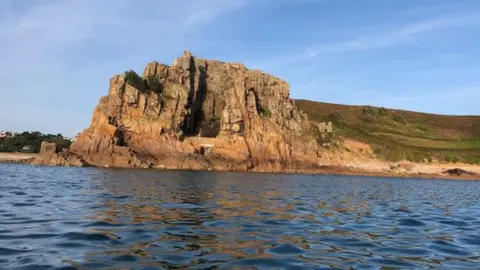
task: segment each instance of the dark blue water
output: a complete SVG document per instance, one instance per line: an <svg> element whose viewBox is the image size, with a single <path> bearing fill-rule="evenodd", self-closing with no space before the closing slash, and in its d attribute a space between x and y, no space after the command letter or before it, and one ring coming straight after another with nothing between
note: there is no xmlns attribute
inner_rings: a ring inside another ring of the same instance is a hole
<svg viewBox="0 0 480 270"><path fill-rule="evenodd" d="M398 269L480 269L480 182L466 181L418 180L355 177L181 172L34 167L22 165L0 165L0 269L263 269Z"/></svg>

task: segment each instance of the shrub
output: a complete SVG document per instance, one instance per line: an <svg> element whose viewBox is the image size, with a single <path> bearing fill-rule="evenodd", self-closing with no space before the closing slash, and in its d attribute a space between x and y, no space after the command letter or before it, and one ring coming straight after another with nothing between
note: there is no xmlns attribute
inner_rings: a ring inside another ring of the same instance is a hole
<svg viewBox="0 0 480 270"><path fill-rule="evenodd" d="M134 87L140 91L141 92L145 92L149 91L154 92L159 94L163 92L163 85L158 79L153 76L150 76L146 78L143 78L136 73L135 71L131 70L125 72L125 79L128 84Z"/></svg>
<svg viewBox="0 0 480 270"><path fill-rule="evenodd" d="M466 162L473 165L477 165L480 164L480 156L473 154L468 154L466 158L465 157Z"/></svg>
<svg viewBox="0 0 480 270"><path fill-rule="evenodd" d="M146 86L144 81L141 76L140 76L134 71L132 70L130 70L125 72L125 78L126 82L140 91L143 92L146 90Z"/></svg>
<svg viewBox="0 0 480 270"><path fill-rule="evenodd" d="M458 157L454 156L450 154L446 154L444 157L444 161L448 163L455 163L459 162L459 161Z"/></svg>
<svg viewBox="0 0 480 270"><path fill-rule="evenodd" d="M378 110L379 115L386 116L388 115L388 110L386 108L382 107Z"/></svg>
<svg viewBox="0 0 480 270"><path fill-rule="evenodd" d="M409 161L417 163L421 163L424 159L425 158L425 154L422 154L421 152L415 151L417 152L410 153L409 156L410 160Z"/></svg>
<svg viewBox="0 0 480 270"><path fill-rule="evenodd" d="M394 114L393 116L393 120L398 123L402 124L406 124L407 123L406 119L402 116L398 114Z"/></svg>
<svg viewBox="0 0 480 270"><path fill-rule="evenodd" d="M328 120L335 124L341 124L345 122L345 120L342 115L338 112L334 111L335 112L330 112L328 116Z"/></svg>
<svg viewBox="0 0 480 270"><path fill-rule="evenodd" d="M421 131L425 132L429 131L429 128L421 125L417 125L417 128Z"/></svg>
<svg viewBox="0 0 480 270"><path fill-rule="evenodd" d="M364 115L364 116L371 115L375 116L375 115L379 114L378 110L376 108L368 106L367 106L363 108L362 111Z"/></svg>
<svg viewBox="0 0 480 270"><path fill-rule="evenodd" d="M163 92L163 85L158 79L153 76L149 76L145 81L148 90L159 94Z"/></svg>
<svg viewBox="0 0 480 270"><path fill-rule="evenodd" d="M260 110L260 114L263 118L264 117L270 118L272 116L272 112L267 108L261 108Z"/></svg>
<svg viewBox="0 0 480 270"><path fill-rule="evenodd" d="M405 159L405 157L404 153L401 148L397 146L389 145L373 144L372 147L374 153L377 157L390 161L397 162Z"/></svg>
<svg viewBox="0 0 480 270"><path fill-rule="evenodd" d="M377 117L373 116L375 115L366 114L368 115L364 115L362 119L363 119L363 121L369 124L373 124L377 122Z"/></svg>

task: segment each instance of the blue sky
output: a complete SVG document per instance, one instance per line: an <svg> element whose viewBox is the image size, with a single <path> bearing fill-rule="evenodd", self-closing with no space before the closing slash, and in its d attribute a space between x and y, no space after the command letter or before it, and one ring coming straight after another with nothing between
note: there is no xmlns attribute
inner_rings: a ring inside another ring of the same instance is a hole
<svg viewBox="0 0 480 270"><path fill-rule="evenodd" d="M480 114L480 1L474 0L207 0L0 0L0 92L0 129L19 131L32 130L73 135L88 127L93 110L100 97L106 94L110 77L131 68L140 72L147 63L154 60L169 64L187 48L199 57L242 62L251 68L261 69L284 79L291 83L291 97L338 103L381 106L445 114Z"/></svg>

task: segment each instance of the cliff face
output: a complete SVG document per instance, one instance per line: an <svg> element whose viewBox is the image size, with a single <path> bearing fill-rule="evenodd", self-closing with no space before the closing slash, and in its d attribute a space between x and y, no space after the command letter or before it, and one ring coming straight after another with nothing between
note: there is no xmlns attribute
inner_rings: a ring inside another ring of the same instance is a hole
<svg viewBox="0 0 480 270"><path fill-rule="evenodd" d="M177 58L172 67L154 62L147 65L143 73L143 83L160 86L153 91L137 83L132 83L131 79L123 75L116 75L111 80L108 95L101 98L94 112L90 127L83 132L71 146L70 152L95 166L185 169L288 171L300 170L317 167L318 146L315 139L310 135L312 126L305 115L298 111L289 96L289 86L285 81L259 71L248 70L244 65L196 58L186 51L184 56Z"/></svg>

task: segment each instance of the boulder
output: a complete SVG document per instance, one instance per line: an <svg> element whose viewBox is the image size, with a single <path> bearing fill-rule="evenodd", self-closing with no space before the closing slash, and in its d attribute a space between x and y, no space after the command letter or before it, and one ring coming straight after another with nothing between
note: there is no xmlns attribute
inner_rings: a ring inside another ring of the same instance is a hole
<svg viewBox="0 0 480 270"><path fill-rule="evenodd" d="M447 174L453 176L478 176L478 174L458 168L454 168L456 169L450 169L443 172L445 174Z"/></svg>
<svg viewBox="0 0 480 270"><path fill-rule="evenodd" d="M32 164L35 165L60 166L64 166L83 167L89 165L85 161L73 154L68 152L66 149L61 151L57 151L57 146L55 143L51 143L44 141L41 144L39 155L33 160Z"/></svg>

